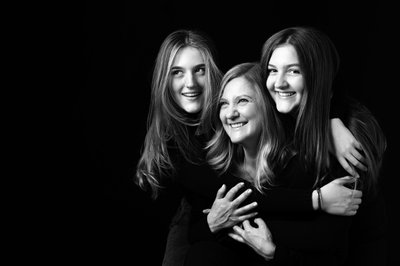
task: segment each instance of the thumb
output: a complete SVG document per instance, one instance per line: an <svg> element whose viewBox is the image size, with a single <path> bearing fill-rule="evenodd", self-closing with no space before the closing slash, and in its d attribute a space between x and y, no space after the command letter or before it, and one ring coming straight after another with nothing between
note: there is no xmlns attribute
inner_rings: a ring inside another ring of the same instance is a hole
<svg viewBox="0 0 400 266"><path fill-rule="evenodd" d="M206 214L210 213L210 209L205 209L202 211L205 215Z"/></svg>
<svg viewBox="0 0 400 266"><path fill-rule="evenodd" d="M257 219L254 219L254 221L258 226L260 228L265 230L267 228L266 224L263 219L259 218L255 218Z"/></svg>

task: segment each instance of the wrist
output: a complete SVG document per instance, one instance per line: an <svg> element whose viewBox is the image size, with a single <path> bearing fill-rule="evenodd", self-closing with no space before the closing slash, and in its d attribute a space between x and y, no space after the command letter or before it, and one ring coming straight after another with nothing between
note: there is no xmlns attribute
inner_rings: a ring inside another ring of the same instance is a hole
<svg viewBox="0 0 400 266"><path fill-rule="evenodd" d="M270 244L272 245L268 247L268 249L262 252L261 253L260 255L267 261L273 260L274 259L276 247L275 244Z"/></svg>

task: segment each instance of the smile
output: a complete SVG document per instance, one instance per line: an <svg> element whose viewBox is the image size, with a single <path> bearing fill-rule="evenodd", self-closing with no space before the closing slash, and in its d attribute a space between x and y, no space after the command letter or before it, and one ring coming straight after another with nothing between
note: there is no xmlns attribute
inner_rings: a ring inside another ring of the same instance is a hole
<svg viewBox="0 0 400 266"><path fill-rule="evenodd" d="M245 125L246 123L247 125L247 121L245 124L245 122L242 122L238 123L233 123L229 125L233 128L239 128Z"/></svg>
<svg viewBox="0 0 400 266"><path fill-rule="evenodd" d="M183 96L188 97L197 97L202 94L201 93L200 91L196 91L194 92L190 92L182 93Z"/></svg>
<svg viewBox="0 0 400 266"><path fill-rule="evenodd" d="M283 92L277 91L276 93L281 97L283 98L290 97L296 94L296 92Z"/></svg>

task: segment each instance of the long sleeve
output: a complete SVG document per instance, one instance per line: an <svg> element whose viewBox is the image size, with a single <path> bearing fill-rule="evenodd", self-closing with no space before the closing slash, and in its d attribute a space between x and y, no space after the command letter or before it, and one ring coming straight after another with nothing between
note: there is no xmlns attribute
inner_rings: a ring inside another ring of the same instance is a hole
<svg viewBox="0 0 400 266"><path fill-rule="evenodd" d="M335 84L331 100L330 118L338 118L342 120L346 118L348 114L349 110L348 97L349 97L347 91L344 90L340 84Z"/></svg>
<svg viewBox="0 0 400 266"><path fill-rule="evenodd" d="M359 209L352 223L350 233L350 245L349 258L346 265L367 265L365 266L385 265L387 258L386 248L387 234L386 230L387 226L387 217L383 195L379 192L377 196L369 200L364 200Z"/></svg>

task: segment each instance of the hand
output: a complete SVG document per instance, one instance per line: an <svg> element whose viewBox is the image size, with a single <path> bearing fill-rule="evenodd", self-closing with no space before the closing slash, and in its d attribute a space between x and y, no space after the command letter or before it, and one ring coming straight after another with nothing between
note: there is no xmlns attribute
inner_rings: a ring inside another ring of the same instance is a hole
<svg viewBox="0 0 400 266"><path fill-rule="evenodd" d="M269 260L273 259L275 252L275 245L272 240L272 236L270 231L264 221L260 218L257 218L253 221L259 226L256 228L251 225L247 219L242 223L243 229L237 225L233 227L233 233L229 233L229 236L235 240L240 241L238 242L244 243L251 247L257 254L261 255L264 259Z"/></svg>
<svg viewBox="0 0 400 266"><path fill-rule="evenodd" d="M257 215L257 211L246 215L245 213L257 206L257 202L254 202L243 207L239 208L237 207L251 194L251 189L248 189L235 199L234 198L235 195L245 183L239 183L228 191L225 196L226 187L224 184L218 191L216 197L211 209L203 210L203 213L208 213L207 217L207 221L209 225L211 232L217 232L222 229L226 228L230 228L238 223L251 218Z"/></svg>
<svg viewBox="0 0 400 266"><path fill-rule="evenodd" d="M343 184L357 182L355 177L346 176L344 177L335 179L321 188L322 204L322 210L330 214L336 215L351 216L356 214L360 204L361 204L362 191L356 190L351 189L344 186Z"/></svg>
<svg viewBox="0 0 400 266"><path fill-rule="evenodd" d="M359 177L359 175L355 169L355 167L361 170L366 171L365 160L361 154L362 148L361 144L355 139L353 135L343 123L340 119L336 118L331 119L331 129L334 147L335 154L339 162L346 171L351 175L355 177Z"/></svg>

